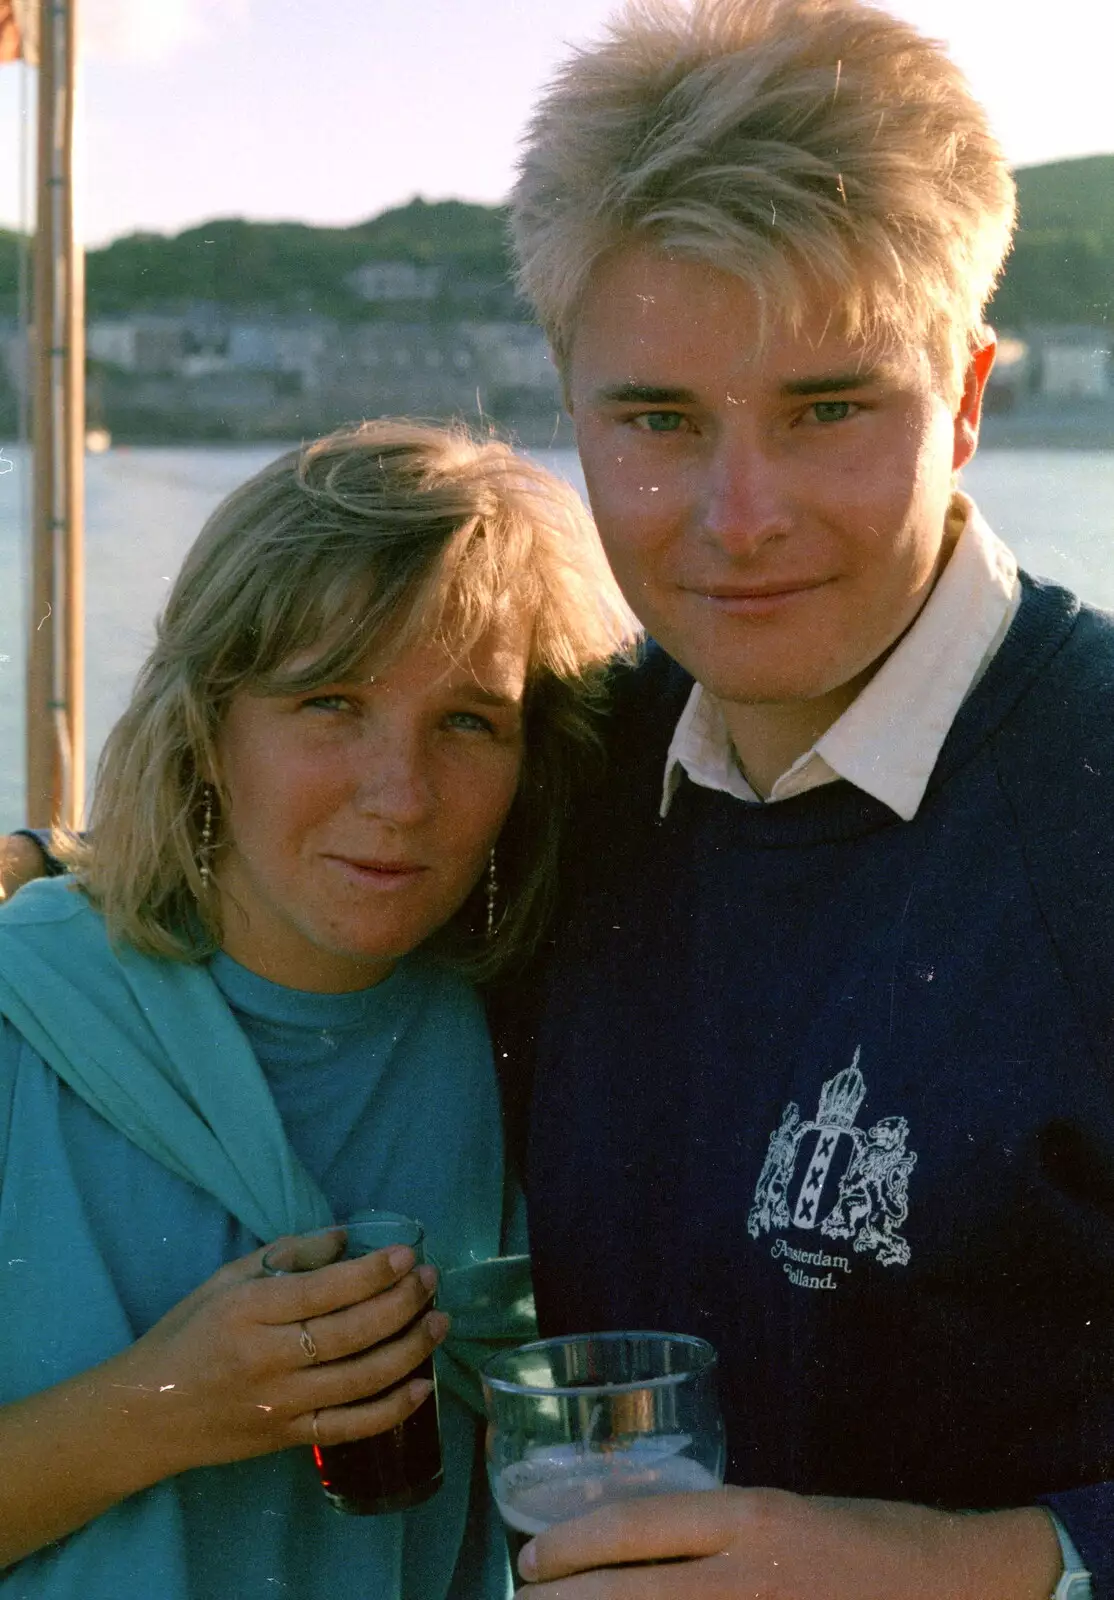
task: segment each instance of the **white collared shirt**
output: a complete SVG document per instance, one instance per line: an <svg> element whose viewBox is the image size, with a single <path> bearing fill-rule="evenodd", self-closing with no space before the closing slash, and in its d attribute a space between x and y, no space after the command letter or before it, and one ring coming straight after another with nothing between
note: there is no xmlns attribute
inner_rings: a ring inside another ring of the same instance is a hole
<svg viewBox="0 0 1114 1600"><path fill-rule="evenodd" d="M952 555L916 620L896 648L843 714L774 782L768 804L844 778L891 808L905 821L915 816L948 731L961 705L981 678L1009 629L1021 599L1015 556L993 533L966 495L956 494L952 510L965 519ZM716 698L696 683L680 717L667 754L660 814L665 817L684 771L697 785L725 792L751 804L762 803L737 764L722 710Z"/></svg>

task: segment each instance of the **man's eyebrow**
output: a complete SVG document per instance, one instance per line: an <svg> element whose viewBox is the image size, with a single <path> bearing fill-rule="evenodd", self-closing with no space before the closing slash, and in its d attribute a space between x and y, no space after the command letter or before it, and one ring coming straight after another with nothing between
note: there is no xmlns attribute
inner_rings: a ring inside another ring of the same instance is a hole
<svg viewBox="0 0 1114 1600"><path fill-rule="evenodd" d="M594 398L597 402L610 403L641 403L665 405L674 404L694 405L698 402L696 392L685 388L665 387L637 384L632 382L602 388L596 391Z"/></svg>
<svg viewBox="0 0 1114 1600"><path fill-rule="evenodd" d="M879 364L851 371L817 375L788 380L781 385L782 392L788 395L797 396L821 393L837 393L866 387L880 375L882 370Z"/></svg>
<svg viewBox="0 0 1114 1600"><path fill-rule="evenodd" d="M646 385L632 382L600 388L593 396L597 403L611 404L634 403L664 406L673 405L695 405L700 402L697 393L689 388ZM865 387L882 375L880 364L849 371L821 374L788 380L780 386L782 393L793 396L840 393Z"/></svg>

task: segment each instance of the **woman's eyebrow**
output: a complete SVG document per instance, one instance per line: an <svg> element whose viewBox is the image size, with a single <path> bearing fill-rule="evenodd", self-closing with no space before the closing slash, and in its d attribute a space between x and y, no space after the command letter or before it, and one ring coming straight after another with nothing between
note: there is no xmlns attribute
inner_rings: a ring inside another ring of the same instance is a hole
<svg viewBox="0 0 1114 1600"><path fill-rule="evenodd" d="M510 708L517 707L520 702L517 696L491 689L468 679L449 685L451 691L466 695L471 699L485 705Z"/></svg>

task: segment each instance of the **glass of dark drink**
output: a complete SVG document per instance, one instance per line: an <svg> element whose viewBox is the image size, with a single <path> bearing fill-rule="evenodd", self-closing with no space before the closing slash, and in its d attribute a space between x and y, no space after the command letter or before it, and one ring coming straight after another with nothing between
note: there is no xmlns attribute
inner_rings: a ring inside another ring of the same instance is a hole
<svg viewBox="0 0 1114 1600"><path fill-rule="evenodd" d="M400 1512L428 1500L442 1484L443 1472L436 1389L402 1424L380 1435L331 1446L311 1447L324 1492L336 1510L355 1515L373 1515ZM335 1261L364 1255L402 1243L414 1251L417 1265L424 1261L424 1234L419 1222L395 1213L377 1210L328 1229L321 1230L273 1245L263 1257L263 1272L269 1276L316 1270ZM432 1357L406 1375L405 1383L423 1377L436 1382Z"/></svg>
<svg viewBox="0 0 1114 1600"><path fill-rule="evenodd" d="M491 1488L506 1528L513 1565L522 1546L536 1534L612 1501L720 1487L725 1467L725 1436L716 1389L716 1352L700 1338L653 1332L612 1332L543 1340L497 1356L485 1366L482 1375L487 1415L486 1457Z"/></svg>

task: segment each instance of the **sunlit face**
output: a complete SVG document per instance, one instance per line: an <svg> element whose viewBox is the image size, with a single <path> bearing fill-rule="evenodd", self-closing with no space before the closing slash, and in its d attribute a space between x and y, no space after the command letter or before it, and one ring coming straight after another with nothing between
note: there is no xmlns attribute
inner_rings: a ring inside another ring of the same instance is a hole
<svg viewBox="0 0 1114 1600"><path fill-rule="evenodd" d="M900 353L877 363L831 330L833 304L818 302L799 334L774 329L759 350L757 302L742 280L705 265L635 246L604 260L593 275L579 314L568 373L569 396L591 504L612 566L631 606L654 638L722 701L751 705L847 698L916 616L942 564L944 532L954 473L974 451L981 377L957 406L948 405L921 352Z"/></svg>
<svg viewBox="0 0 1114 1600"><path fill-rule="evenodd" d="M521 769L528 640L526 626L508 626L485 637L468 657L454 661L438 644L412 646L377 675L283 698L240 693L231 702L217 742L220 774L228 799L215 871L228 954L252 970L288 987L335 992L371 986L452 916L477 881L514 797Z"/></svg>

